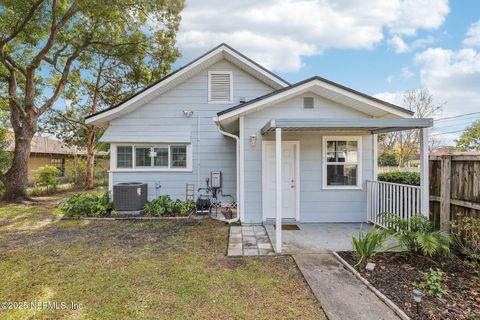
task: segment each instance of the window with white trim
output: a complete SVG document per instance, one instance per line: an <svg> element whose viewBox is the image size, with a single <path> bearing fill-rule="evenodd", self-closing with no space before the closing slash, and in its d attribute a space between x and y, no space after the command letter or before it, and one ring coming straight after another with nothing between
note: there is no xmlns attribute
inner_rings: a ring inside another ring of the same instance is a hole
<svg viewBox="0 0 480 320"><path fill-rule="evenodd" d="M323 141L324 147L324 188L359 188L361 185L360 177L361 173L361 137L324 137Z"/></svg>
<svg viewBox="0 0 480 320"><path fill-rule="evenodd" d="M209 103L229 103L233 102L233 77L231 71L210 71L208 74L208 99Z"/></svg>
<svg viewBox="0 0 480 320"><path fill-rule="evenodd" d="M117 168L132 168L133 164L133 150L132 146L117 146Z"/></svg>
<svg viewBox="0 0 480 320"><path fill-rule="evenodd" d="M162 169L187 169L189 166L188 145L184 144L175 144L167 145L144 145L122 146L117 146L117 168L123 169L128 168L133 169L131 168L145 169L149 168Z"/></svg>

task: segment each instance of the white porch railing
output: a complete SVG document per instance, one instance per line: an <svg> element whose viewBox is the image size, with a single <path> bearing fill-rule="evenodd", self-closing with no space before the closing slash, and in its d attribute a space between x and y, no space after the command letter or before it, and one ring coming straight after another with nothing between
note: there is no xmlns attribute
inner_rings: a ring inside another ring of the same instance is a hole
<svg viewBox="0 0 480 320"><path fill-rule="evenodd" d="M421 189L419 186L415 186L379 181L367 181L367 215L368 221L383 227L389 227L389 224L380 215L380 213L391 213L403 218L409 218L416 214L421 212Z"/></svg>

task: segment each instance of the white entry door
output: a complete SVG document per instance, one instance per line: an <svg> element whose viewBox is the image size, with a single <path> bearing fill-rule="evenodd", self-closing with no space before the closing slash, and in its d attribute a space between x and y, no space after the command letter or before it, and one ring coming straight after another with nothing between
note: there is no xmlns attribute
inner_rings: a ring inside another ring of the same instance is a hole
<svg viewBox="0 0 480 320"><path fill-rule="evenodd" d="M297 163L298 142L282 142L282 217L285 219L297 219L297 200L296 202L298 184L297 181ZM263 171L263 213L264 219L274 219L276 216L276 179L275 142L263 142L263 163L262 167Z"/></svg>

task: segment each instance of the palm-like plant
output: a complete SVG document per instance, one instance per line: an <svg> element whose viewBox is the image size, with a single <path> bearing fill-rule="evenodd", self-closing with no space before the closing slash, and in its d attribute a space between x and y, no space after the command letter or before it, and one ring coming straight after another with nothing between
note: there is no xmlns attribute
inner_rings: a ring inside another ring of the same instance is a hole
<svg viewBox="0 0 480 320"><path fill-rule="evenodd" d="M450 247L452 240L450 236L443 231L434 229L430 221L426 217L417 214L408 219L406 218L402 218L390 213L383 213L382 215L386 222L392 227L388 228L395 233L399 245L414 253L426 256L432 256L438 254L446 256L450 255Z"/></svg>
<svg viewBox="0 0 480 320"><path fill-rule="evenodd" d="M353 249L357 255L360 259L355 266L359 265L363 260L370 257L375 255L378 250L383 247L384 242L386 241L391 233L389 230L379 230L373 227L364 235L363 228L361 224L359 234L357 239L354 235L352 238L352 245Z"/></svg>

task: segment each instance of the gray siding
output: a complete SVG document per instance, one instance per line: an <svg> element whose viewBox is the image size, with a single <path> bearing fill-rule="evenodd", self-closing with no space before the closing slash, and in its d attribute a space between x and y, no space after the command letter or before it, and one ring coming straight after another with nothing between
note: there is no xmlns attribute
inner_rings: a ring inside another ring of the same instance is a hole
<svg viewBox="0 0 480 320"><path fill-rule="evenodd" d="M367 133L339 132L320 133L316 132L287 132L283 131L283 140L300 141L300 222L353 222L366 221L366 197L365 180L373 178L373 154L372 135ZM245 161L245 223L262 223L262 140L275 140L272 133L262 136L259 130L272 118L364 118L369 116L313 94L305 94L304 96L315 96L315 109L303 109L303 96L300 96L245 116L244 121ZM362 135L362 190L328 190L322 189L322 139L323 135L333 136L354 135ZM258 136L258 141L255 147L251 146L248 137L254 133Z"/></svg>
<svg viewBox="0 0 480 320"><path fill-rule="evenodd" d="M192 145L192 153L193 163L191 172L140 172L132 170L131 172L117 172L113 169L112 178L113 184L122 182L135 181L146 182L149 186L149 200L161 194L169 194L174 198L185 199L185 184L194 183L196 188L205 186L205 177L209 177L212 170L221 170L223 175L223 193L235 196L236 192L236 161L235 140L221 135L212 120L216 113L238 103L241 96L251 99L273 91L273 89L226 61L222 60L193 77L134 111L111 121L105 135L110 140L121 142L134 140L151 142L156 136L161 137L158 142L177 142L175 141L164 141L160 139L173 139L177 135L184 139L190 137ZM208 70L227 70L233 72L233 104L208 104L207 98L208 92ZM193 117L187 118L183 116L182 110L190 110L195 111ZM160 190L155 189L156 182L162 186Z"/></svg>

